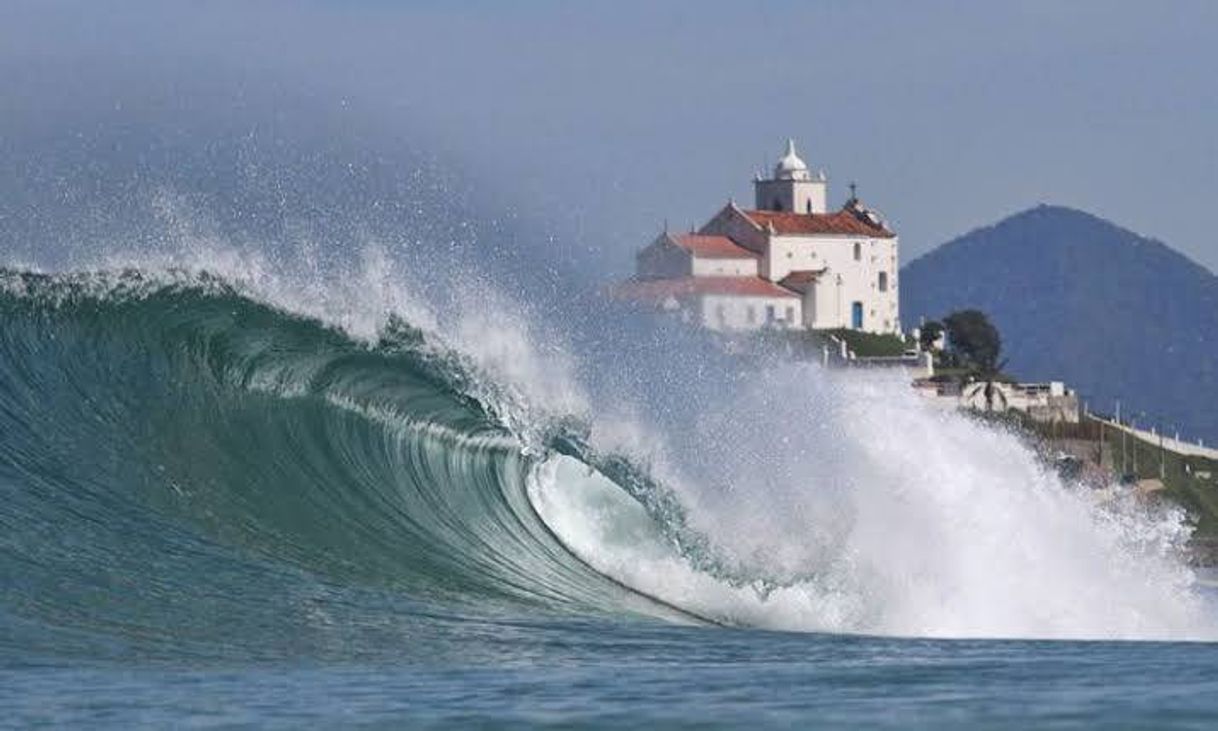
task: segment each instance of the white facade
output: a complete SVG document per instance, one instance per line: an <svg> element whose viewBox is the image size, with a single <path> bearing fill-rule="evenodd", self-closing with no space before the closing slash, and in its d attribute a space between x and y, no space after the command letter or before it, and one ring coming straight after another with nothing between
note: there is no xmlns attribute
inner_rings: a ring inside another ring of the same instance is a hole
<svg viewBox="0 0 1218 731"><path fill-rule="evenodd" d="M827 179L823 173L812 174L789 140L785 155L778 161L772 178L755 180L756 210L743 210L731 202L695 233L674 236L666 232L638 254L636 283L667 283L686 307L696 308L686 317L713 329L758 329L766 327L800 327L814 329L853 329L876 333L900 333L898 282L899 239L878 216L853 196L839 211L826 210ZM738 278L743 281L710 292L697 284L697 280L716 277ZM633 291L657 293L656 286ZM756 287L742 279L756 278Z"/></svg>
<svg viewBox="0 0 1218 731"><path fill-rule="evenodd" d="M753 275L747 276L716 275L712 276L685 276L638 280L623 283L616 288L616 294L624 298L649 303L661 310L679 313L683 320L716 331L741 331L768 328L802 328L802 301L798 294Z"/></svg>
<svg viewBox="0 0 1218 731"><path fill-rule="evenodd" d="M699 324L709 329L717 331L745 331L763 328L800 328L802 321L801 302L798 298L730 295L706 295L701 297L698 304Z"/></svg>
<svg viewBox="0 0 1218 731"><path fill-rule="evenodd" d="M852 328L874 332L900 332L897 287L897 239L858 238L829 236L777 236L772 239L764 274L773 281L780 282L793 271L825 269L825 273L819 280L812 295L814 305L805 316L805 326L814 329ZM850 320L855 302L862 304L863 326L855 328Z"/></svg>

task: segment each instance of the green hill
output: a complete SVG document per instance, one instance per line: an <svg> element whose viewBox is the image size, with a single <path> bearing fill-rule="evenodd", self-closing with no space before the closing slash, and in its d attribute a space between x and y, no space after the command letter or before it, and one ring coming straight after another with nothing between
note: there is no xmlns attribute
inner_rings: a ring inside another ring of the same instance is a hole
<svg viewBox="0 0 1218 731"><path fill-rule="evenodd" d="M1024 380L1065 380L1077 389L1095 411L1111 412L1117 399L1123 400L1123 412L1139 422L1218 443L1218 276L1159 242L1136 234L1084 212L1056 206L1039 206L955 239L902 268L902 318L908 328L922 317L938 318L951 311L970 307L986 311L1002 333L1009 371Z"/></svg>

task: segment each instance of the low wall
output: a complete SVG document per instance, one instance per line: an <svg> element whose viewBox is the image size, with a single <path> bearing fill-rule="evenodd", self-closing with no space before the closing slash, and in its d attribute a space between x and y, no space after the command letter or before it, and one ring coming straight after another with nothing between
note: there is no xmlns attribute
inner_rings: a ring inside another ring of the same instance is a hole
<svg viewBox="0 0 1218 731"><path fill-rule="evenodd" d="M1218 460L1218 448L1213 448L1164 436L1162 438L1162 448L1182 456L1192 456ZM1153 431L1147 431L1089 414L1088 418L1115 430L1122 431L1142 440L1155 445L1159 445L1161 436Z"/></svg>

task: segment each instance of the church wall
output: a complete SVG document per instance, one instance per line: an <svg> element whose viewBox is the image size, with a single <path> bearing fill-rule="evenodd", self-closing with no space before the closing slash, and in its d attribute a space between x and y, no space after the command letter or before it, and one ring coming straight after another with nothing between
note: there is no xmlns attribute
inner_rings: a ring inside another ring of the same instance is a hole
<svg viewBox="0 0 1218 731"><path fill-rule="evenodd" d="M843 303L840 297L841 289L836 283L836 276L826 272L821 280L811 287L805 297L811 304L811 308L805 307L804 326L813 329L833 329L844 326L846 312L843 308Z"/></svg>
<svg viewBox="0 0 1218 731"><path fill-rule="evenodd" d="M767 326L781 328L799 328L802 322L802 310L801 301L794 297L776 297L721 295L703 295L699 305L702 326L719 331L738 331L757 330ZM773 307L774 321L767 323L767 307ZM752 312L751 318L749 312L751 308Z"/></svg>
<svg viewBox="0 0 1218 731"><path fill-rule="evenodd" d="M793 271L829 268L817 287L818 292L812 327L819 329L848 328L852 326L852 302L863 303L863 329L870 332L899 332L897 253L897 239L888 239L840 236L775 236L772 240L763 268L766 277L777 282ZM882 270L887 275L887 292L879 290L879 274ZM854 256L855 244L859 245L859 259Z"/></svg>
<svg viewBox="0 0 1218 731"><path fill-rule="evenodd" d="M759 276L758 260L750 258L731 259L719 258L701 258L694 256L691 261L693 276Z"/></svg>

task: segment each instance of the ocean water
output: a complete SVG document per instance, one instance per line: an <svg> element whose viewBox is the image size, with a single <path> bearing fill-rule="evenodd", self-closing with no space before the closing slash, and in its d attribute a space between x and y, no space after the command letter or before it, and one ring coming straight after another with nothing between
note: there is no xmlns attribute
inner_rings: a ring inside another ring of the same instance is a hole
<svg viewBox="0 0 1218 731"><path fill-rule="evenodd" d="M177 726L501 728L637 728L641 726L672 728L1213 728L1216 674L1212 648L1196 644L885 639L636 625L556 620L454 627L445 653L428 659L409 656L368 661L318 659L273 663L47 662L9 665L2 673L6 724L53 726Z"/></svg>
<svg viewBox="0 0 1218 731"><path fill-rule="evenodd" d="M166 267L147 263L49 274L7 268L0 278L0 726L435 727L1209 728L1218 722L1218 614L1213 587L1181 558L1190 527L1180 511L1061 482L1015 435L927 408L892 376L845 378L806 364L710 355L671 336L640 350L560 338L526 309L482 291L466 307L436 308L415 297L373 257L371 269L340 288L260 275L244 264Z"/></svg>

